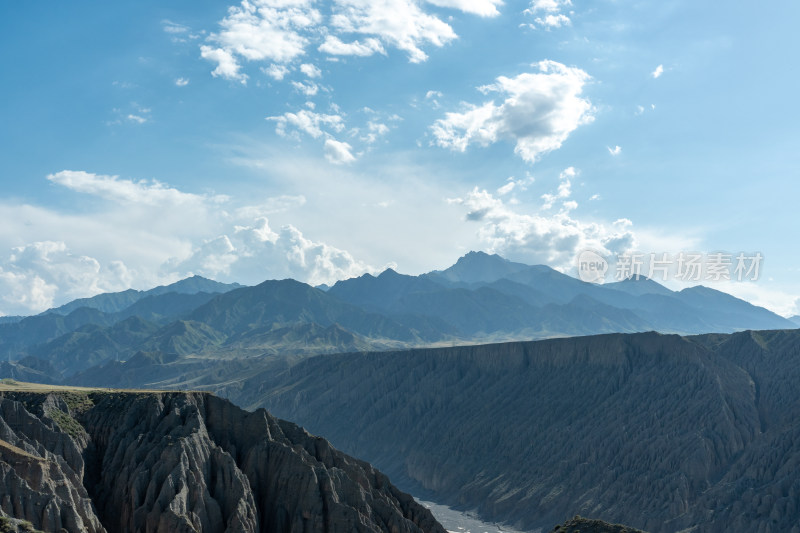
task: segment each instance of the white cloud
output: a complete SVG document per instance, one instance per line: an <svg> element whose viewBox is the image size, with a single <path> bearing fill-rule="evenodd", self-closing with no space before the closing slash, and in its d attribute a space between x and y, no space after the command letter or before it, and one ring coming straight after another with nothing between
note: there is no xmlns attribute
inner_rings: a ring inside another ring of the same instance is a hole
<svg viewBox="0 0 800 533"><path fill-rule="evenodd" d="M534 15L538 13L544 13L544 16L539 16L534 19L535 24L530 24L529 27L536 28L536 24L549 30L552 28L559 28L563 26L571 25L571 19L565 14L560 11L572 5L570 0L533 0L527 10L523 13Z"/></svg>
<svg viewBox="0 0 800 533"><path fill-rule="evenodd" d="M506 183L506 184L502 186L497 189L497 193L502 196L512 192L516 185L516 181L511 180Z"/></svg>
<svg viewBox="0 0 800 533"><path fill-rule="evenodd" d="M548 28L559 28L563 26L571 25L571 21L569 17L563 14L549 14L542 17L536 17L535 22L541 26Z"/></svg>
<svg viewBox="0 0 800 533"><path fill-rule="evenodd" d="M337 280L358 276L366 272L374 273L377 269L357 260L348 252L322 242L314 241L304 236L302 232L292 225L285 225L277 232L272 230L266 217L255 219L251 225L237 226L232 231L201 243L188 258L175 266L176 271L214 277L226 276L235 279L259 279L267 272L268 278L281 279L290 277L316 285L323 283L332 284Z"/></svg>
<svg viewBox="0 0 800 533"><path fill-rule="evenodd" d="M146 123L148 119L144 117L137 115L133 114L129 114L128 116L127 114L127 119L132 122L134 122L140 124Z"/></svg>
<svg viewBox="0 0 800 533"><path fill-rule="evenodd" d="M228 200L223 196L205 196L185 193L154 180L150 181L143 180L137 181L121 179L117 176L100 175L83 171L75 171L65 170L46 176L49 181L77 192L93 195L122 204L143 204L155 206L174 205L196 205L200 203L210 202L219 203Z"/></svg>
<svg viewBox="0 0 800 533"><path fill-rule="evenodd" d="M344 128L344 120L342 116L316 113L310 110L303 109L295 113L288 112L279 116L267 117L267 120L276 121L276 131L280 136L290 137L297 134L293 130L304 132L314 138L319 138L325 133L322 128L327 127L334 131L339 132Z"/></svg>
<svg viewBox="0 0 800 533"><path fill-rule="evenodd" d="M280 81L284 79L286 75L290 73L290 69L283 65L273 64L268 67L262 69L263 72L269 76L277 81Z"/></svg>
<svg viewBox="0 0 800 533"><path fill-rule="evenodd" d="M508 178L505 184L497 189L497 192L501 197L508 194L515 190L525 191L535 180L534 176L527 174L525 178L517 179L512 176Z"/></svg>
<svg viewBox="0 0 800 533"><path fill-rule="evenodd" d="M42 241L13 248L10 255L0 266L0 303L6 311L26 314L38 312L52 306L57 295L72 299L83 295L83 290L93 293L121 288L124 284L125 269L109 268L102 270L98 261L91 257L72 254L64 242Z"/></svg>
<svg viewBox="0 0 800 533"><path fill-rule="evenodd" d="M241 205L224 196L188 193L155 181L136 181L78 171L64 171L50 175L50 183L94 198L90 208L71 214L34 206L5 204L0 206L0 253L0 314L32 314L76 298L134 287L141 289L172 282L195 273L245 283L257 283L269 278L293 277L318 283L375 270L341 249L303 235L295 226L285 224L281 230L271 230L265 217L269 214L286 213L305 204L304 196L279 196ZM47 234L49 239L36 238Z"/></svg>
<svg viewBox="0 0 800 533"><path fill-rule="evenodd" d="M547 264L564 269L569 268L576 254L583 249L595 249L605 254L621 253L634 247L636 239L627 221L619 221L609 224L593 222L584 222L572 217L569 212L571 206L551 216L519 213L491 194L476 187L463 198L451 199L450 203L463 206L466 210L466 221L481 223L477 236L487 247L488 251L501 254L505 257L535 264Z"/></svg>
<svg viewBox="0 0 800 533"><path fill-rule="evenodd" d="M325 140L324 151L326 159L332 163L339 164L351 163L356 159L352 154L352 148L347 142L341 142L331 138Z"/></svg>
<svg viewBox="0 0 800 533"><path fill-rule="evenodd" d="M245 74L240 72L241 67L236 60L230 51L222 48L215 48L205 45L201 45L201 57L210 61L216 62L217 66L212 72L213 77L222 77L227 79L240 81L244 85L249 77Z"/></svg>
<svg viewBox="0 0 800 533"><path fill-rule="evenodd" d="M188 85L189 83L189 79L181 77L175 80L175 85L179 87L183 87Z"/></svg>
<svg viewBox="0 0 800 533"><path fill-rule="evenodd" d="M515 152L526 161L533 163L546 153L559 148L577 126L593 121L592 106L588 99L581 98L582 88L591 77L580 68L568 67L555 61L545 60L537 64L539 72L521 74L512 79L501 75L494 84L480 88L483 93L499 93L502 99L500 104L490 101L479 106L467 104L467 110L461 113L450 112L442 119L437 120L431 128L437 145L464 152L471 143L486 146L502 140L515 142Z"/></svg>
<svg viewBox="0 0 800 533"><path fill-rule="evenodd" d="M570 197L572 192L571 187L571 179L577 176L577 170L573 167L569 167L559 174L559 180L560 182L556 193L552 194L547 193L542 195L542 199L544 200L543 209L548 210L552 208L556 201L563 200ZM563 202L562 205L568 210L576 208L578 204L567 204L567 202Z"/></svg>
<svg viewBox="0 0 800 533"><path fill-rule="evenodd" d="M240 4L230 7L226 16L219 22L220 30L207 36L206 43L201 46L201 57L216 64L213 75L246 83L247 75L241 72L243 61L270 61L276 64L289 64L306 54L307 47L324 40L317 46L320 52L336 56L343 55L368 56L377 53L386 54L384 45L394 47L407 53L411 62L422 62L428 58L422 48L430 45L440 47L457 38L453 28L437 16L425 11L421 0L334 0L325 6L325 13L314 7L318 4L313 0L242 0ZM502 5L502 0L427 0L427 4L454 9L484 17L493 17L499 14L497 6ZM177 25L165 26L166 31L177 32L183 27ZM354 34L365 37L351 41Z"/></svg>
<svg viewBox="0 0 800 533"><path fill-rule="evenodd" d="M318 48L319 51L331 55L349 55L365 57L378 53L385 55L386 51L378 39L372 38L367 38L362 42L357 40L347 43L343 42L337 37L332 35L328 35L325 40Z"/></svg>
<svg viewBox="0 0 800 533"><path fill-rule="evenodd" d="M291 83L294 88L298 91L302 93L307 96L314 96L319 92L319 87L316 83L312 82L304 83L296 81L292 81Z"/></svg>
<svg viewBox="0 0 800 533"><path fill-rule="evenodd" d="M312 64L305 63L300 65L300 71L309 78L318 78L322 76L322 71L316 66Z"/></svg>
<svg viewBox="0 0 800 533"><path fill-rule="evenodd" d="M173 22L165 19L166 20L162 20L162 26L163 30L167 33L174 34L182 34L187 33L190 31L189 27L184 25Z"/></svg>
<svg viewBox="0 0 800 533"><path fill-rule="evenodd" d="M288 62L303 54L307 39L300 34L300 30L317 25L321 20L320 12L310 7L312 2L305 0L256 0L252 2L244 0L239 7L231 7L226 18L219 22L223 30L211 36L211 40L247 60L269 60L280 63Z"/></svg>
<svg viewBox="0 0 800 533"><path fill-rule="evenodd" d="M663 65L659 64L656 68L651 74L651 76L655 79L659 78L662 75L664 71Z"/></svg>
<svg viewBox="0 0 800 533"><path fill-rule="evenodd" d="M529 8L524 11L527 13L536 13L541 11L548 12L558 12L564 8L572 5L571 0L532 0Z"/></svg>
<svg viewBox="0 0 800 533"><path fill-rule="evenodd" d="M497 7L503 5L502 0L426 0L431 4L441 7L446 7L458 9L464 12L475 14L482 17L494 17L500 14Z"/></svg>
<svg viewBox="0 0 800 533"><path fill-rule="evenodd" d="M375 121L367 121L367 128L368 132L361 139L369 144L376 142L379 138L385 136L389 131L389 127L385 124Z"/></svg>
<svg viewBox="0 0 800 533"><path fill-rule="evenodd" d="M354 33L376 37L385 43L407 52L410 61L414 63L425 61L428 56L420 47L430 44L440 47L456 38L455 32L449 25L438 18L422 11L417 2L409 0L336 0L334 8L334 13L331 19L331 25L337 32Z"/></svg>
<svg viewBox="0 0 800 533"><path fill-rule="evenodd" d="M613 156L617 156L621 154L622 148L618 145L617 145L612 148L613 147L607 147L608 152Z"/></svg>
<svg viewBox="0 0 800 533"><path fill-rule="evenodd" d="M271 61L275 63L287 63L304 54L309 40L302 34L303 30L316 27L321 21L320 12L311 7L311 0L243 0L240 5L230 7L227 16L220 21L221 31L210 34L206 41L214 45L201 45L201 57L218 64L211 74L246 83L247 75L241 72L240 58L247 61Z"/></svg>

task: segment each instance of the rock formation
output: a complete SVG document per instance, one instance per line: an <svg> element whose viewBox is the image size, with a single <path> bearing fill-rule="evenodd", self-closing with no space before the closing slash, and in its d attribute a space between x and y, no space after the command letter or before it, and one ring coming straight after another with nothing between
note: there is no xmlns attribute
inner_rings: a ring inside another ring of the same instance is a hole
<svg viewBox="0 0 800 533"><path fill-rule="evenodd" d="M550 533L646 533L640 530L617 524L610 524L604 521L584 518L577 516L556 527Z"/></svg>
<svg viewBox="0 0 800 533"><path fill-rule="evenodd" d="M152 393L81 391L40 393L0 391L0 516L29 521L33 527L47 531L240 532L340 532L445 533L428 510L394 487L385 476L367 464L335 450L326 440L310 435L294 424L276 419L262 409L251 413L240 409L229 402L206 393Z"/></svg>
<svg viewBox="0 0 800 533"><path fill-rule="evenodd" d="M800 330L788 330L685 337L653 333L604 335L531 342L316 357L306 360L281 373L264 373L244 382L230 397L243 406L262 406L330 439L336 447L373 463L405 489L435 501L475 512L484 520L505 522L517 528L546 530L575 512L657 533L671 533L697 527L697 531L726 533L730 531L800 532Z"/></svg>

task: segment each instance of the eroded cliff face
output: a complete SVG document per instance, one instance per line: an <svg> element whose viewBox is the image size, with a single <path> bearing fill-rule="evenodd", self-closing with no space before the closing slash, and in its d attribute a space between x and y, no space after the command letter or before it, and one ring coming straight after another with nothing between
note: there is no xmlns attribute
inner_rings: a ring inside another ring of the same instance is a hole
<svg viewBox="0 0 800 533"><path fill-rule="evenodd" d="M367 464L333 449L326 440L310 435L296 425L272 417L264 409L249 413L222 399L203 393L134 393L68 392L42 393L0 392L0 511L2 515L30 521L37 530L58 531L235 532L445 532L428 510L394 487L385 476Z"/></svg>

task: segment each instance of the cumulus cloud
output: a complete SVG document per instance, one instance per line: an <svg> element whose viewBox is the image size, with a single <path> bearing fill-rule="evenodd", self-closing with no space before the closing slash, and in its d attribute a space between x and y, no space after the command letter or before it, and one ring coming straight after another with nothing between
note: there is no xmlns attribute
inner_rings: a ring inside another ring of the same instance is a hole
<svg viewBox="0 0 800 533"><path fill-rule="evenodd" d="M655 79L659 78L663 73L664 69L663 65L659 64L651 74L651 76Z"/></svg>
<svg viewBox="0 0 800 533"><path fill-rule="evenodd" d="M417 0L334 0L319 10L314 0L242 0L240 4L229 7L227 15L219 22L220 30L209 34L201 49L201 57L215 64L212 75L245 83L248 78L242 71L243 61L269 61L275 64L290 64L305 56L308 46L317 45L318 51L332 55L368 56L378 53L385 54L387 45L406 52L411 62L423 62L428 57L423 48L430 46L440 47L457 38L455 31L448 23L424 9L425 4ZM498 6L502 5L502 0L427 0L427 4L442 8L449 8L483 17L499 16ZM177 32L181 27L164 25L167 32Z"/></svg>
<svg viewBox="0 0 800 533"><path fill-rule="evenodd" d="M466 104L466 110L462 112L448 112L443 119L437 120L431 128L436 143L440 146L464 152L470 144L486 146L502 140L507 140L515 143L515 152L527 162L533 163L546 153L559 148L575 128L593 120L593 107L589 100L581 97L584 86L591 77L580 68L568 67L555 61L545 60L536 64L538 72L521 74L513 78L502 76L493 84L479 88L485 94L498 93L500 101L488 101L481 105Z"/></svg>
<svg viewBox="0 0 800 533"><path fill-rule="evenodd" d="M318 78L322 76L322 71L316 66L312 64L305 63L300 65L300 71L305 75L310 78Z"/></svg>
<svg viewBox="0 0 800 533"><path fill-rule="evenodd" d="M276 121L276 132L282 136L296 136L296 132L299 131L307 134L314 138L318 138L324 135L323 127L329 128L334 131L339 132L344 128L344 120L341 115L316 113L311 110L303 109L296 113L288 112L279 116L267 117L267 120Z"/></svg>
<svg viewBox="0 0 800 533"><path fill-rule="evenodd" d="M312 82L304 83L296 81L292 81L292 86L298 91L309 97L314 96L318 93L319 87L316 83Z"/></svg>
<svg viewBox="0 0 800 533"><path fill-rule="evenodd" d="M357 260L348 252L327 244L309 239L293 225L285 225L277 232L272 230L266 217L255 219L251 225L236 226L233 231L206 241L197 246L190 257L175 266L177 271L213 277L227 276L237 279L253 279L263 275L266 264L271 278L281 279L289 277L302 280L314 285L323 283L332 284L337 280L358 276L366 272L374 272L378 270Z"/></svg>
<svg viewBox="0 0 800 533"><path fill-rule="evenodd" d="M577 176L577 170L573 167L569 167L559 174L559 185L557 191L551 195L547 193L542 195L542 199L544 200L543 209L547 210L551 209L556 202L560 200L564 200L570 197L572 192L571 187L571 179ZM563 207L568 210L571 210L577 207L577 204L573 202L571 203L563 202Z"/></svg>
<svg viewBox="0 0 800 533"><path fill-rule="evenodd" d="M367 131L365 135L360 138L369 144L373 144L380 138L384 136L388 133L390 128L385 124L380 122L374 121L367 121Z"/></svg>
<svg viewBox="0 0 800 533"><path fill-rule="evenodd" d="M56 298L72 299L91 294L107 291L124 289L130 280L126 269L122 263L117 261L103 269L97 260L91 257L72 253L63 241L40 241L12 248L11 253L0 266L0 309L4 312L23 314L36 313L53 306Z"/></svg>
<svg viewBox="0 0 800 533"><path fill-rule="evenodd" d="M537 25L548 29L555 28L559 28L563 26L571 25L571 19L561 11L572 5L570 0L533 0L528 8L524 12L531 15L544 14L535 18L535 23L529 26L536 29Z"/></svg>
<svg viewBox="0 0 800 533"><path fill-rule="evenodd" d="M425 61L428 57L421 47L429 44L440 47L456 38L455 30L440 19L423 11L417 2L409 0L336 0L330 25L338 32L359 34L372 36L407 53L411 62L416 63Z"/></svg>
<svg viewBox="0 0 800 533"><path fill-rule="evenodd" d="M557 12L567 7L572 5L571 0L532 0L529 8L525 10L527 13L548 12Z"/></svg>
<svg viewBox="0 0 800 533"><path fill-rule="evenodd" d="M332 35L328 35L325 40L318 48L319 51L327 54L336 56L343 55L348 55L364 57L379 53L385 55L386 51L378 39L374 38L367 38L362 42L358 40L345 43L337 37Z"/></svg>
<svg viewBox="0 0 800 533"><path fill-rule="evenodd" d="M632 249L636 243L635 236L630 227L629 221L622 220L609 224L581 221L571 216L569 208L550 216L519 213L487 191L476 188L463 197L449 200L452 204L463 206L466 211L465 217L467 221L479 223L478 236L490 252L534 264L549 264L557 267L568 268L578 252L584 249L594 249L605 254L616 254Z"/></svg>
<svg viewBox="0 0 800 533"><path fill-rule="evenodd" d="M189 83L189 79L181 77L175 80L175 85L179 87L183 87L188 85Z"/></svg>
<svg viewBox="0 0 800 533"><path fill-rule="evenodd" d="M216 68L212 72L213 77L222 77L227 79L236 80L245 84L248 78L246 74L240 72L241 67L230 51L222 48L215 48L205 45L201 45L201 57L217 64Z"/></svg>
<svg viewBox="0 0 800 533"><path fill-rule="evenodd" d="M249 61L262 61L266 60L276 63L286 63L304 54L309 39L303 35L303 30L317 26L322 21L320 12L311 6L311 0L244 0L240 5L230 7L227 16L219 22L221 30L208 36L208 42L213 45L202 45L201 50L202 57L218 64L212 74L244 82L247 76L240 73L240 58Z"/></svg>
<svg viewBox="0 0 800 533"><path fill-rule="evenodd" d="M548 28L559 28L563 26L571 25L571 21L567 15L561 14L549 14L543 17L537 17L535 20L536 24Z"/></svg>
<svg viewBox="0 0 800 533"><path fill-rule="evenodd" d="M612 148L613 147L607 147L607 149L612 156L617 156L621 154L622 148L618 145L617 145Z"/></svg>
<svg viewBox="0 0 800 533"><path fill-rule="evenodd" d="M428 3L441 7L455 8L467 13L471 13L483 17L494 17L500 14L497 7L503 5L502 0L428 0Z"/></svg>
<svg viewBox="0 0 800 533"><path fill-rule="evenodd" d="M195 274L244 283L257 283L266 279L291 276L302 281L326 282L375 270L340 248L308 237L292 224L273 230L265 217L288 212L304 204L304 196L276 196L242 205L223 195L189 193L156 181L132 180L77 171L62 171L49 176L50 182L71 192L93 197L92 208L80 213L64 213L35 206L17 205L0 205L0 256L0 314L32 314L76 298L131 288L142 289L174 281ZM25 245L8 244L21 241Z"/></svg>
<svg viewBox="0 0 800 533"><path fill-rule="evenodd" d="M326 159L332 163L337 164L351 163L356 159L352 153L352 147L347 143L330 138L325 140L324 151Z"/></svg>

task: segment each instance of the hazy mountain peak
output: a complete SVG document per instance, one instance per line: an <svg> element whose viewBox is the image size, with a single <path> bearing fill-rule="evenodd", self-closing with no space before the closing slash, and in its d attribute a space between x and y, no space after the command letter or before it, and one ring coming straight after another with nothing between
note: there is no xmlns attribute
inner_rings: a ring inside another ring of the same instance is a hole
<svg viewBox="0 0 800 533"><path fill-rule="evenodd" d="M378 278L392 278L404 276L395 270L391 268L386 268L383 272L379 274Z"/></svg>
<svg viewBox="0 0 800 533"><path fill-rule="evenodd" d="M94 309L107 313L113 313L120 312L139 301L149 296L158 296L170 293L188 294L209 293L224 293L244 286L237 283L228 284L208 279L198 275L194 275L171 284L159 286L145 291L130 289L118 292L98 294L92 297L78 299L56 308L48 310L41 314L51 313L66 315L82 307Z"/></svg>
<svg viewBox="0 0 800 533"><path fill-rule="evenodd" d="M470 251L459 259L454 265L442 271L433 271L428 275L435 278L439 277L451 282L463 282L467 283L484 282L492 282L530 267L524 264L512 262L496 254L490 254L480 251Z"/></svg>
<svg viewBox="0 0 800 533"><path fill-rule="evenodd" d="M606 284L604 287L625 292L633 295L652 294L670 295L674 292L652 279L642 275L637 276L630 276L620 281Z"/></svg>

